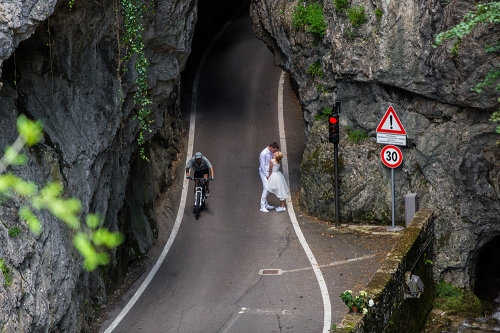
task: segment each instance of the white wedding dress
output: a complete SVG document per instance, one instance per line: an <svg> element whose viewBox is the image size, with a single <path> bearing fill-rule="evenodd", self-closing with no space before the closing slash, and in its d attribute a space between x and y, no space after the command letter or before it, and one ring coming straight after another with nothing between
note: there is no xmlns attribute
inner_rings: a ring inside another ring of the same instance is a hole
<svg viewBox="0 0 500 333"><path fill-rule="evenodd" d="M268 180L267 186L267 190L272 193L276 195L280 200L285 200L288 195L288 187L286 183L285 179L283 175L280 171L280 164L278 164L273 159L273 165L272 172Z"/></svg>

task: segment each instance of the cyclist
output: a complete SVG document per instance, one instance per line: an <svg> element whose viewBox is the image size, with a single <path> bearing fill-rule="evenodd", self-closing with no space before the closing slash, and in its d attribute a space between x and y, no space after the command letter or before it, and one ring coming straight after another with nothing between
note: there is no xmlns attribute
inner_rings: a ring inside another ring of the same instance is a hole
<svg viewBox="0 0 500 333"><path fill-rule="evenodd" d="M207 178L206 185L206 194L207 198L210 194L209 185L209 179L214 179L214 169L212 165L208 159L204 156L203 156L201 152L197 152L188 162L186 166L186 177L189 177L189 171L191 167L194 171L194 178ZM195 184L194 192L196 192L196 186L198 185L198 181L196 181ZM196 198L194 204L196 206ZM211 177L209 178L210 173Z"/></svg>

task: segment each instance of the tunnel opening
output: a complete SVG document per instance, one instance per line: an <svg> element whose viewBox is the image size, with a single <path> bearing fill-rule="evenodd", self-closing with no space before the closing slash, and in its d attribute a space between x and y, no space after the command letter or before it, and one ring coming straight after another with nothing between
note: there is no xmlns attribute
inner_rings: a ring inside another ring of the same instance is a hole
<svg viewBox="0 0 500 333"><path fill-rule="evenodd" d="M478 254L477 258L475 273L474 293L480 300L496 303L500 306L500 236L496 236L490 241L484 245Z"/></svg>

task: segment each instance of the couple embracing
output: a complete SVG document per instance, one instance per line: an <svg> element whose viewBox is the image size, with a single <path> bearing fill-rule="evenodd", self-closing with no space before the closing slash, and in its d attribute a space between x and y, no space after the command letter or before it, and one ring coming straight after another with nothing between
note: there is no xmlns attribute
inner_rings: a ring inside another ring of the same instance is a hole
<svg viewBox="0 0 500 333"><path fill-rule="evenodd" d="M287 198L288 188L284 177L280 170L280 163L283 155L279 149L279 145L275 142L273 142L261 152L259 158L260 167L259 168L259 172L263 185L263 190L261 198L260 207L260 212L268 212L275 207L268 204L267 199L268 192L270 192L276 195L280 201L280 207L275 208L277 212L281 212L286 211L284 200Z"/></svg>

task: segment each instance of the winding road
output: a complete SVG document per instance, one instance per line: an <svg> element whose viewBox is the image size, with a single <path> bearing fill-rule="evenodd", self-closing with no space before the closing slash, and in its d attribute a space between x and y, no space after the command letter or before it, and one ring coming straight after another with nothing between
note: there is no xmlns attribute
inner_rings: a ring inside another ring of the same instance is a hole
<svg viewBox="0 0 500 333"><path fill-rule="evenodd" d="M296 121L292 121L289 98L290 89L286 89L283 97L284 74L273 63L272 55L264 43L254 37L248 13L241 13L230 22L213 42L200 63L193 88L193 101L191 107L191 129L187 155L200 151L211 161L215 169L215 179L211 184L211 196L197 221L193 212L193 185L185 180L177 218L172 234L157 264L136 289L136 293L124 302L125 306L105 321L100 332L182 332L186 333L219 332L322 332L327 333L331 325L330 300L319 268L295 220L291 199L287 201L288 211L263 213L258 210L262 186L258 172L258 155L271 141L277 141L286 155L283 172L289 179L292 190L297 188L298 171L303 147L294 138L295 133L303 131ZM269 201L277 206L278 200L271 194Z"/></svg>

